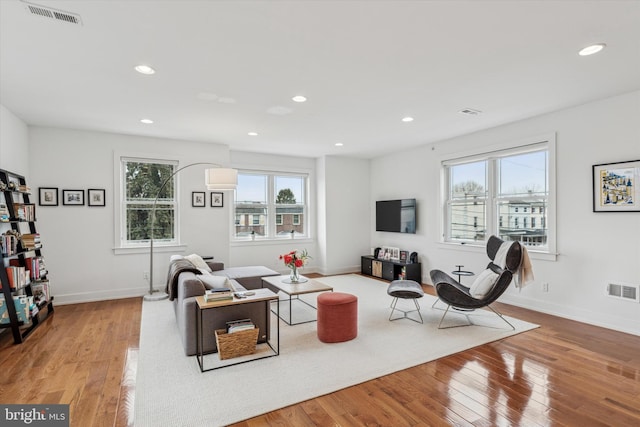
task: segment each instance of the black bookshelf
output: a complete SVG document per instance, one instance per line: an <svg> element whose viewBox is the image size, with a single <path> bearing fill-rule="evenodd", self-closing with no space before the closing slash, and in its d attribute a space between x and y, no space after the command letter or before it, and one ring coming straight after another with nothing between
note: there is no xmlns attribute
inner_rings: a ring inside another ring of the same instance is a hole
<svg viewBox="0 0 640 427"><path fill-rule="evenodd" d="M0 270L1 295L4 299L0 308L0 329L10 329L16 344L21 343L43 323L54 311L53 300L42 253L42 247L36 227L36 206L31 200L31 192L27 186L25 176L0 169L0 236L7 245L0 250L2 262ZM33 295L36 289L40 290L45 289L46 298L36 300L41 294ZM25 280L21 282L15 274L24 267ZM13 284L9 277L13 277ZM13 270L10 274L8 268Z"/></svg>

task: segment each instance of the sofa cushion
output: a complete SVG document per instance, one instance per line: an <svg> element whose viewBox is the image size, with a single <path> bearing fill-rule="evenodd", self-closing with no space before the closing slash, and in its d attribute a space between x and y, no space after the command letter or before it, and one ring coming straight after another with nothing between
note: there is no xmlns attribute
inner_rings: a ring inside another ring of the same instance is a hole
<svg viewBox="0 0 640 427"><path fill-rule="evenodd" d="M206 289L230 288L229 281L228 277L220 276L216 276L209 274L203 274L197 277L203 284Z"/></svg>
<svg viewBox="0 0 640 427"><path fill-rule="evenodd" d="M196 296L205 295L205 284L199 280L195 279L189 279L183 281L182 285L179 291L181 293L180 298L184 299Z"/></svg>
<svg viewBox="0 0 640 427"><path fill-rule="evenodd" d="M184 259L185 259L192 263L195 267L199 269L203 269L209 272L211 272L211 270L209 266L204 260L202 257L196 254L192 254L184 257Z"/></svg>

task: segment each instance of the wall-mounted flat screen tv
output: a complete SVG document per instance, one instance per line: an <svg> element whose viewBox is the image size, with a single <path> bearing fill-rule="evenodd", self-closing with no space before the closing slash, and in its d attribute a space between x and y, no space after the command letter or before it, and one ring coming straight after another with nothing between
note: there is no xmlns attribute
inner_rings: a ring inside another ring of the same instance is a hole
<svg viewBox="0 0 640 427"><path fill-rule="evenodd" d="M388 200L376 202L376 231L407 233L416 233L416 199L403 199L401 200Z"/></svg>

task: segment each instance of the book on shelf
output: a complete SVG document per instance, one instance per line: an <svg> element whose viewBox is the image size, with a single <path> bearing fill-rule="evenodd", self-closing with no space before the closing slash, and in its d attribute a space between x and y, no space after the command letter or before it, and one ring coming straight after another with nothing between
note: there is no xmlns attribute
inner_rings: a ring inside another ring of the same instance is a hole
<svg viewBox="0 0 640 427"><path fill-rule="evenodd" d="M207 290L205 293L204 298L206 302L218 301L227 300L233 300L233 295L231 291L227 289L226 291L220 290Z"/></svg>
<svg viewBox="0 0 640 427"><path fill-rule="evenodd" d="M5 269L9 282L10 289L17 289L23 287L30 282L29 277L26 273L26 269L22 266L8 265Z"/></svg>
<svg viewBox="0 0 640 427"><path fill-rule="evenodd" d="M17 245L18 241L17 237L13 234L9 234L5 233L0 236L0 249L3 254L8 256L13 255L17 253Z"/></svg>
<svg viewBox="0 0 640 427"><path fill-rule="evenodd" d="M15 308L18 321L26 323L29 319L30 306L29 297L25 295L21 295L17 296L13 296L13 300ZM10 323L10 319L4 295L0 295L0 323L5 324Z"/></svg>
<svg viewBox="0 0 640 427"><path fill-rule="evenodd" d="M34 233L30 234L23 234L21 237L21 241L24 248L35 249L35 248L39 248L41 242L39 233Z"/></svg>
<svg viewBox="0 0 640 427"><path fill-rule="evenodd" d="M50 296L49 289L49 280L42 280L44 281L39 281L32 284L31 287L35 303L40 306L45 303L49 301Z"/></svg>
<svg viewBox="0 0 640 427"><path fill-rule="evenodd" d="M243 319L239 320L226 322L227 328L226 326L227 333L232 333L247 330L255 329L255 324L249 319Z"/></svg>

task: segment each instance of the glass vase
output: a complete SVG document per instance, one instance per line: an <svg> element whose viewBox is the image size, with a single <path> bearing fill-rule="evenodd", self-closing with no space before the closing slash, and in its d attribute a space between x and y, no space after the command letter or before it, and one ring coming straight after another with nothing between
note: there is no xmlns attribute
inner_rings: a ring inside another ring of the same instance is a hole
<svg viewBox="0 0 640 427"><path fill-rule="evenodd" d="M300 276L299 277L299 272L296 266L292 266L294 267L291 267L290 274L289 278L292 283L296 283L299 282Z"/></svg>

